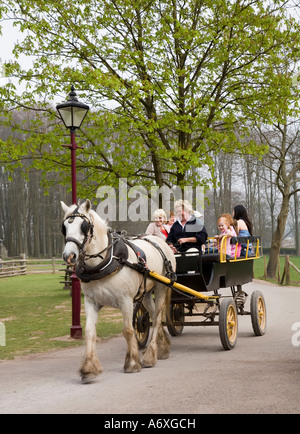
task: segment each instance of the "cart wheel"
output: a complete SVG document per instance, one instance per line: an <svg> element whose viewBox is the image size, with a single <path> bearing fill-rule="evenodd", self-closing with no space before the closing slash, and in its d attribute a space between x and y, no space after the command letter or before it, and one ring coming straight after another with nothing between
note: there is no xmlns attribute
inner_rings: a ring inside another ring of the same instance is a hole
<svg viewBox="0 0 300 434"><path fill-rule="evenodd" d="M177 325L167 324L167 328L171 336L177 336L182 334L184 326L184 324L183 326L185 314L184 313L184 305L180 303L171 303L170 306L169 311L170 317L173 322L180 323Z"/></svg>
<svg viewBox="0 0 300 434"><path fill-rule="evenodd" d="M150 327L150 316L148 312L144 306L140 303L137 303L134 308L133 315L133 327L135 331L136 336L139 348L141 349L145 347L147 343L149 337Z"/></svg>
<svg viewBox="0 0 300 434"><path fill-rule="evenodd" d="M232 298L226 298L221 301L220 307L219 318L219 333L222 344L225 350L231 350L235 346L237 338L238 326L238 317L235 303Z"/></svg>
<svg viewBox="0 0 300 434"><path fill-rule="evenodd" d="M267 321L266 305L265 302L264 297L261 291L255 290L251 295L250 305L251 319L253 330L256 336L260 336L264 335L266 331Z"/></svg>

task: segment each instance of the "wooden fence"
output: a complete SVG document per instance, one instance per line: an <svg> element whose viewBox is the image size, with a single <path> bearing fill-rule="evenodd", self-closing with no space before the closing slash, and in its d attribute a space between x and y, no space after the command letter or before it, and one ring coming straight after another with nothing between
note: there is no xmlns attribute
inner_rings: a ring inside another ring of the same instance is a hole
<svg viewBox="0 0 300 434"><path fill-rule="evenodd" d="M278 283L282 285L284 284L284 279L286 285L290 285L290 268L292 267L300 276L300 270L291 262L290 257L289 255L285 255L285 264L282 276L280 279L280 267L278 264Z"/></svg>
<svg viewBox="0 0 300 434"><path fill-rule="evenodd" d="M300 277L300 271L297 267L290 259L290 255L279 255L278 259L277 272L277 280L278 284L283 285L290 285L291 281L290 274L291 267L292 268L299 274ZM265 254L264 257L264 277L267 281L267 259ZM281 276L280 261L280 257L284 257L285 258L285 262L283 271Z"/></svg>
<svg viewBox="0 0 300 434"><path fill-rule="evenodd" d="M5 277L10 277L20 275L33 274L46 273L50 273L54 274L62 271L63 266L62 259L57 258L45 259L28 259L23 256L23 257L6 260L0 260L0 278Z"/></svg>
<svg viewBox="0 0 300 434"><path fill-rule="evenodd" d="M24 254L23 257L6 260L0 260L0 278L5 277L10 277L20 275L46 273L51 273L53 274L61 272L65 273L64 281L60 283L65 283L65 289L69 289L70 285L70 280L71 268L67 268L61 258L41 259L27 259ZM300 276L300 271L291 261L289 255L285 255L285 264L282 276L280 272L280 264L278 260L277 276L278 284L283 284L290 285L290 269L291 267L297 271ZM267 274L267 267L266 256L264 256L265 279Z"/></svg>

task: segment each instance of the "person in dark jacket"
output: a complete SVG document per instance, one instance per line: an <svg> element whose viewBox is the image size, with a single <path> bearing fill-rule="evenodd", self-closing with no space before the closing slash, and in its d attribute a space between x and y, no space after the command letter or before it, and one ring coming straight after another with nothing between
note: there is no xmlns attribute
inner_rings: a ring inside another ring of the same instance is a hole
<svg viewBox="0 0 300 434"><path fill-rule="evenodd" d="M184 200L175 201L174 209L177 219L172 226L166 240L170 247L174 253L180 252L184 252L191 248L196 248L200 251L203 244L205 244L207 239L207 232L202 221L194 216L192 207L188 201Z"/></svg>

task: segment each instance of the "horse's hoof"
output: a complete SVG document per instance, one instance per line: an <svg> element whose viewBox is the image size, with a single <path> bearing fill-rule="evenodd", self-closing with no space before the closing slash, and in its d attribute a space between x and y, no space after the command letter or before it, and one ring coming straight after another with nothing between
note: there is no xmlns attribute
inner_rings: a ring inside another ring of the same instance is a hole
<svg viewBox="0 0 300 434"><path fill-rule="evenodd" d="M148 347L143 354L142 363L143 368L147 368L155 366L157 362L157 350L149 345Z"/></svg>
<svg viewBox="0 0 300 434"><path fill-rule="evenodd" d="M164 360L169 358L169 354L171 353L167 352L162 352L164 353L159 353L157 357L159 360Z"/></svg>
<svg viewBox="0 0 300 434"><path fill-rule="evenodd" d="M142 369L142 367L140 363L137 363L131 366L130 365L128 366L124 366L124 372L127 373L136 373L141 371Z"/></svg>
<svg viewBox="0 0 300 434"><path fill-rule="evenodd" d="M92 374L86 374L81 376L81 380L82 384L90 384L94 382L96 380L97 376L97 375L90 373Z"/></svg>
<svg viewBox="0 0 300 434"><path fill-rule="evenodd" d="M154 366L156 364L154 363L148 362L143 360L142 363L142 367L145 368L150 368Z"/></svg>

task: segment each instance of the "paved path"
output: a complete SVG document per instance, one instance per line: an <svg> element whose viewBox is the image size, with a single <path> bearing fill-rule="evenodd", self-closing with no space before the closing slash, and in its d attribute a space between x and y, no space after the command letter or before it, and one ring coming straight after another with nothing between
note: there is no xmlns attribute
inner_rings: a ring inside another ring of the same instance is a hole
<svg viewBox="0 0 300 434"><path fill-rule="evenodd" d="M112 414L174 414L181 415L207 413L300 413L300 287L282 287L254 282L243 287L249 294L256 289L262 290L265 296L268 312L268 330L264 337L254 337L249 317L239 317L239 337L235 348L230 351L224 351L221 346L217 327L186 327L181 336L171 338L171 354L168 360L158 361L156 367L134 374L124 374L122 370L125 354L125 342L122 335L98 344L98 354L105 371L93 384L82 385L76 372L83 353L83 347L69 349L8 361L0 361L0 413L89 413ZM297 330L292 331L293 323Z"/></svg>

